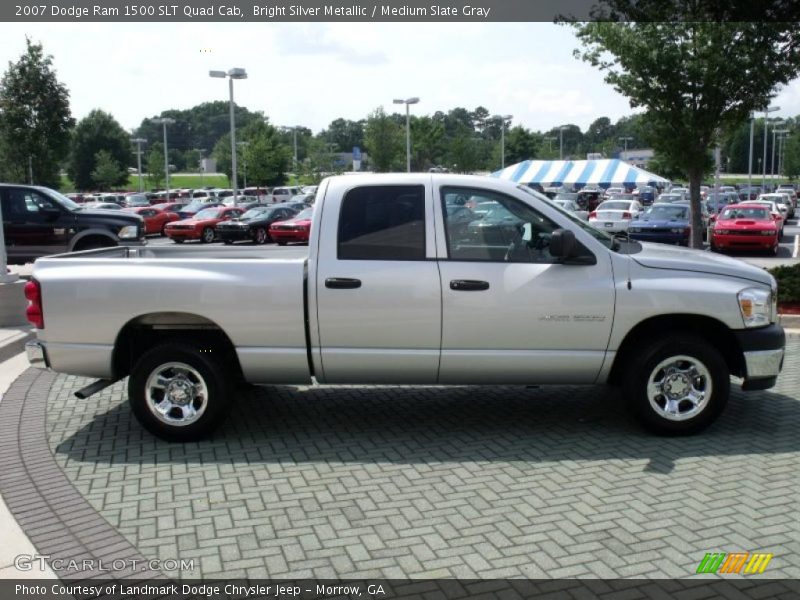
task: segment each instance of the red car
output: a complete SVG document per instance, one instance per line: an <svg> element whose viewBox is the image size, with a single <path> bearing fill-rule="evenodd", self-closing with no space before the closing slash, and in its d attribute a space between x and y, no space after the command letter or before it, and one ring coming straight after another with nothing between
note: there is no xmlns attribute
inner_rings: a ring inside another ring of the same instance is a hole
<svg viewBox="0 0 800 600"><path fill-rule="evenodd" d="M155 207L133 207L123 209L124 212L135 213L143 218L145 227L145 234L155 234L166 235L165 230L167 223L179 220L179 216L173 212L161 210Z"/></svg>
<svg viewBox="0 0 800 600"><path fill-rule="evenodd" d="M186 202L170 202L166 203L160 203L152 205L152 207L162 211L168 212L172 212L176 213L180 211L184 207L189 203Z"/></svg>
<svg viewBox="0 0 800 600"><path fill-rule="evenodd" d="M285 245L290 242L295 242L308 243L310 233L313 208L307 208L299 213L291 219L272 223L269 229L269 234L272 239L280 245Z"/></svg>
<svg viewBox="0 0 800 600"><path fill-rule="evenodd" d="M766 205L751 204L743 204L728 205L716 218L712 228L710 244L712 250L760 249L769 251L773 255L777 255L779 244L779 237L780 225L774 216Z"/></svg>
<svg viewBox="0 0 800 600"><path fill-rule="evenodd" d="M191 218L170 223L165 228L166 235L177 243L182 243L187 240L199 240L203 243L209 243L214 241L216 237L215 226L222 221L239 217L244 212L240 209L233 207L213 207L200 210Z"/></svg>

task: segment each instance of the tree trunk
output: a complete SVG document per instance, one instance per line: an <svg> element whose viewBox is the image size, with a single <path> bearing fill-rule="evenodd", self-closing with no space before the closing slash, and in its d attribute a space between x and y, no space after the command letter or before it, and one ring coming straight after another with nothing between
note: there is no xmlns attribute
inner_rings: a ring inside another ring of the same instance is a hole
<svg viewBox="0 0 800 600"><path fill-rule="evenodd" d="M702 169L693 169L688 172L689 178L690 202L690 223L691 229L689 247L697 249L704 249L703 238L703 226L701 209L700 186L702 182L703 173Z"/></svg>

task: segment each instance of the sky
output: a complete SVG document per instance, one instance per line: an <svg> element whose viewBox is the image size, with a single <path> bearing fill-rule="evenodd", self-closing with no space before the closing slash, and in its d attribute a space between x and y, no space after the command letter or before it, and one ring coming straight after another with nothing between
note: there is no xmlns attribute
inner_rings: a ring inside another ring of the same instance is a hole
<svg viewBox="0 0 800 600"><path fill-rule="evenodd" d="M513 124L544 131L563 124L576 124L584 131L593 120L605 115L613 121L633 113L626 99L603 81L603 73L571 56L578 43L570 27L546 23L193 23L58 23L0 24L0 65L4 68L24 52L26 35L43 44L45 51L53 56L58 78L70 91L73 116L79 120L97 107L110 113L128 130L167 109L186 109L203 102L228 99L228 82L208 77L208 70L247 69L248 79L235 81L235 103L263 113L277 126L305 126L317 133L337 117L359 120L381 105L389 112L405 110L391 105L394 98L420 97L420 103L411 107L413 114L431 114L460 106L472 110L482 105L493 114L512 114ZM781 89L772 104L782 108L770 117L800 115L800 79Z"/></svg>

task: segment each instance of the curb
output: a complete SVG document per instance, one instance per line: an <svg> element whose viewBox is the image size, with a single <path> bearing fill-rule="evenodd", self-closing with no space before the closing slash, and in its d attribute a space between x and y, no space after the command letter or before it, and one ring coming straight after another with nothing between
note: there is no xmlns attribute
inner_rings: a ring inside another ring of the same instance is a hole
<svg viewBox="0 0 800 600"><path fill-rule="evenodd" d="M25 351L25 344L29 341L35 339L35 331L30 327L10 328L19 332L13 336L0 342L0 363L4 362Z"/></svg>

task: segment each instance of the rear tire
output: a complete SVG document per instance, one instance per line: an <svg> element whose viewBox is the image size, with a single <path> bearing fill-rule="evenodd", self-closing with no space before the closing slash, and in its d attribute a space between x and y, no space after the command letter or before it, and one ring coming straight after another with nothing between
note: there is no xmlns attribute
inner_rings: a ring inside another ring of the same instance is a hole
<svg viewBox="0 0 800 600"><path fill-rule="evenodd" d="M285 241L277 241L277 244L281 246L286 246L287 244L287 242Z"/></svg>
<svg viewBox="0 0 800 600"><path fill-rule="evenodd" d="M268 241L269 237L266 230L262 226L255 229L253 236L253 240L256 244L261 245L265 244Z"/></svg>
<svg viewBox="0 0 800 600"><path fill-rule="evenodd" d="M699 432L711 424L719 415L727 403L730 389L730 376L726 362L719 351L703 339L688 333L676 333L648 343L637 349L622 388L630 409L645 428L658 435L689 435Z"/></svg>
<svg viewBox="0 0 800 600"><path fill-rule="evenodd" d="M133 413L142 426L153 435L170 442L183 442L199 440L207 436L223 422L230 408L229 393L229 383L233 380L222 366L211 359L220 360L219 356L184 342L168 342L154 347L143 354L131 371L128 386L129 403Z"/></svg>
<svg viewBox="0 0 800 600"><path fill-rule="evenodd" d="M182 244L186 241L184 239L180 238L174 238L173 241L174 242L177 244Z"/></svg>

